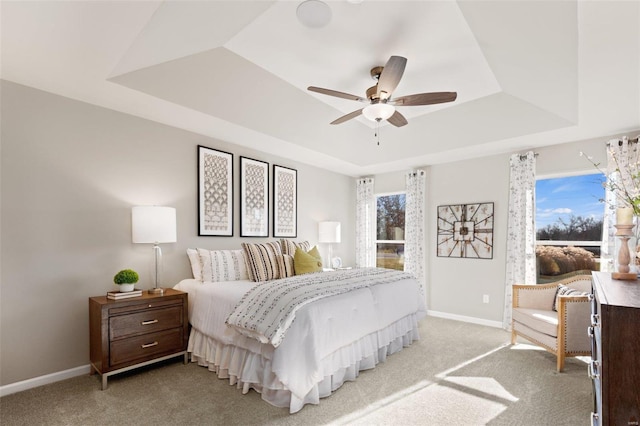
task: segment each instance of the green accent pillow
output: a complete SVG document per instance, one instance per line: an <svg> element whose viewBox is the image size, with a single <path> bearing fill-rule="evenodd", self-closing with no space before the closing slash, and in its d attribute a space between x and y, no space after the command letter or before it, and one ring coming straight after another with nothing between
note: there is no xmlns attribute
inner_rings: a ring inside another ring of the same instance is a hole
<svg viewBox="0 0 640 426"><path fill-rule="evenodd" d="M303 249L297 248L294 255L294 266L295 274L298 275L315 272L319 272L323 270L322 265L321 257L317 248L314 246L309 252L305 252Z"/></svg>

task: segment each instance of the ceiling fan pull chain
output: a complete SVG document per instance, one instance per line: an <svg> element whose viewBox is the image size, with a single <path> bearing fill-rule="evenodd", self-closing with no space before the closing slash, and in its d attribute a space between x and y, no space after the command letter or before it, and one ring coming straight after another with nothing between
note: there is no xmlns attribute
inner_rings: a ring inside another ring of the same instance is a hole
<svg viewBox="0 0 640 426"><path fill-rule="evenodd" d="M377 144L379 147L380 143L380 136L379 138L380 128L379 126L381 119L379 118L376 119L376 124L374 137L378 138L377 139Z"/></svg>

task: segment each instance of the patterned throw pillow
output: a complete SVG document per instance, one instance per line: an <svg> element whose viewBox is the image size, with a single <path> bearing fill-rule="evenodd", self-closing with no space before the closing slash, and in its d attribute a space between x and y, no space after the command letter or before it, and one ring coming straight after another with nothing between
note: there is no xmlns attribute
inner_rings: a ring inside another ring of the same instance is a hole
<svg viewBox="0 0 640 426"><path fill-rule="evenodd" d="M242 280L246 280L249 278L245 261L243 250L208 250L199 248L197 250L202 266L202 280L209 282L233 281Z"/></svg>
<svg viewBox="0 0 640 426"><path fill-rule="evenodd" d="M279 242L270 242L268 243L255 244L241 243L243 249L249 271L250 280L257 282L269 281L280 277L277 256L282 255Z"/></svg>
<svg viewBox="0 0 640 426"><path fill-rule="evenodd" d="M560 302L559 296L564 295L585 296L590 293L580 291L566 286L559 283L557 290L552 309L556 312Z"/></svg>
<svg viewBox="0 0 640 426"><path fill-rule="evenodd" d="M202 264L197 250L195 249L188 248L187 253L191 268L193 276L193 278L197 280L202 281Z"/></svg>
<svg viewBox="0 0 640 426"><path fill-rule="evenodd" d="M284 255L278 255L277 258L279 273L279 278L285 278L290 277L295 275L294 262L294 258L293 256L282 254Z"/></svg>
<svg viewBox="0 0 640 426"><path fill-rule="evenodd" d="M281 239L280 244L282 249L282 253L287 255L294 256L297 248L299 248L307 252L311 249L311 245L308 241L296 242L291 240L285 239Z"/></svg>
<svg viewBox="0 0 640 426"><path fill-rule="evenodd" d="M315 272L320 272L323 270L322 263L317 247L312 248L308 253L301 249L297 249L294 256L294 262L295 274L298 275Z"/></svg>

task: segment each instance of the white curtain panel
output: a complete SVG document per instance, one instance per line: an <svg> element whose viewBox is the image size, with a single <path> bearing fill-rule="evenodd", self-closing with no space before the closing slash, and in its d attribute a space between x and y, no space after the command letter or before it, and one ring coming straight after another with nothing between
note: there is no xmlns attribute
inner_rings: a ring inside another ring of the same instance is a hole
<svg viewBox="0 0 640 426"><path fill-rule="evenodd" d="M534 153L530 151L523 155L519 154L512 155L510 159L510 185L508 218L506 272L505 306L503 320L503 328L509 330L511 326L512 304L512 285L517 284L536 284L535 233L535 170L536 162Z"/></svg>
<svg viewBox="0 0 640 426"><path fill-rule="evenodd" d="M426 173L422 170L415 170L407 173L405 177L406 183L405 228L405 248L404 271L411 273L414 275L420 284L420 290L424 298L426 294L425 283L425 240L424 235L426 192L425 194L426 178Z"/></svg>
<svg viewBox="0 0 640 426"><path fill-rule="evenodd" d="M357 180L356 187L356 267L372 267L376 265L375 246L375 224L376 210L374 192L374 178L362 178Z"/></svg>

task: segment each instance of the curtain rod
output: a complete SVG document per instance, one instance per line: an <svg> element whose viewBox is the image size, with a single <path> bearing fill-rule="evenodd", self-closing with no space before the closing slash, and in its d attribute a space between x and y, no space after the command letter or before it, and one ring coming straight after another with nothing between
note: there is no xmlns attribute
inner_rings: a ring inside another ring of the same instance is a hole
<svg viewBox="0 0 640 426"><path fill-rule="evenodd" d="M521 154L520 153L519 158L521 161L527 159L528 155L529 154ZM534 153L534 157L538 157L539 154L538 153Z"/></svg>
<svg viewBox="0 0 640 426"><path fill-rule="evenodd" d="M613 143L617 142L618 144L618 146L622 146L625 140L625 138L622 139L614 140L607 141L607 146L609 146ZM637 138L631 139L626 138L627 142L632 143L638 143L640 139L640 136L635 137Z"/></svg>

